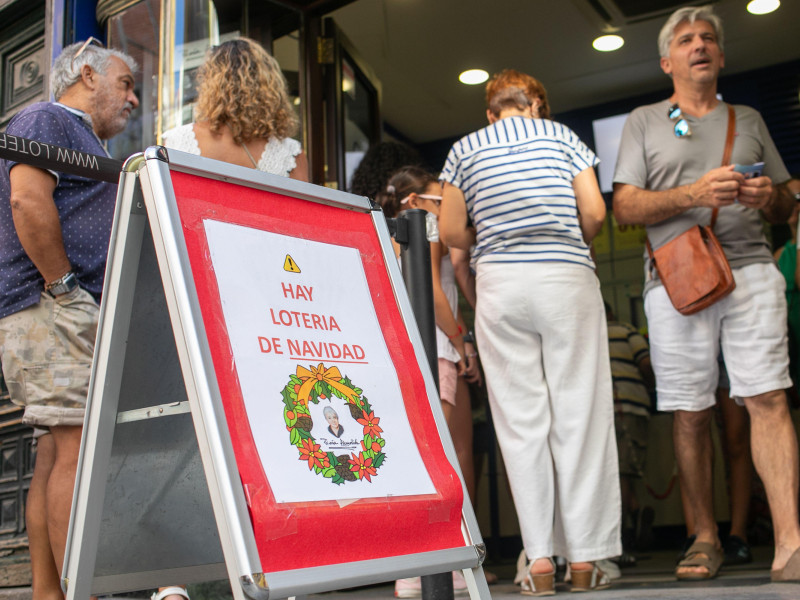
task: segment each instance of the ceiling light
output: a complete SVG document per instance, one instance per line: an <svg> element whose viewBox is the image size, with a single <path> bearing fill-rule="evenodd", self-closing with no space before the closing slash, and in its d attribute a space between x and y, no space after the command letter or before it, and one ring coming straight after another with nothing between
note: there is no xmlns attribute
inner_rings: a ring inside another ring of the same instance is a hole
<svg viewBox="0 0 800 600"><path fill-rule="evenodd" d="M471 69L461 73L459 76L459 81L468 85L477 85L483 83L488 80L489 76L488 72L482 69Z"/></svg>
<svg viewBox="0 0 800 600"><path fill-rule="evenodd" d="M755 15L761 15L770 13L778 9L780 5L780 0L752 0L747 5L747 11Z"/></svg>
<svg viewBox="0 0 800 600"><path fill-rule="evenodd" d="M597 51L606 52L613 51L618 49L624 45L624 39L618 35L610 34L612 35L604 35L597 38L593 41L592 45Z"/></svg>

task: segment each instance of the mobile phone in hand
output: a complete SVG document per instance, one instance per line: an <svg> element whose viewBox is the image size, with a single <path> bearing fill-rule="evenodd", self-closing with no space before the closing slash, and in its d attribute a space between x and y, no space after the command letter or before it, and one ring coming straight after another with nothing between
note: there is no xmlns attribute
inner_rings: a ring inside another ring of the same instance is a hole
<svg viewBox="0 0 800 600"><path fill-rule="evenodd" d="M761 176L763 172L764 162L759 162L749 165L742 165L736 164L734 167L734 171L744 174L745 179L749 179Z"/></svg>

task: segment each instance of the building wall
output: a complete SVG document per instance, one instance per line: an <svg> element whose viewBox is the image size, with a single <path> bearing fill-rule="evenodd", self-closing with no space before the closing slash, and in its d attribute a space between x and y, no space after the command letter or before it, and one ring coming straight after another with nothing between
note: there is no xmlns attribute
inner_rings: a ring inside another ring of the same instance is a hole
<svg viewBox="0 0 800 600"><path fill-rule="evenodd" d="M35 452L32 447L32 429L21 424L22 408L12 405L0 373L0 558L0 586L26 585L31 580L27 564L15 559L21 555L26 556L27 540L25 525L25 502L32 475ZM18 1L5 4L0 11L0 131L4 130L12 116L27 105L45 99L48 67L45 44L45 0Z"/></svg>
<svg viewBox="0 0 800 600"><path fill-rule="evenodd" d="M45 50L45 0L36 0L32 2L17 1L0 10L0 130L4 130L8 122L13 115L28 104L44 99L48 66Z"/></svg>

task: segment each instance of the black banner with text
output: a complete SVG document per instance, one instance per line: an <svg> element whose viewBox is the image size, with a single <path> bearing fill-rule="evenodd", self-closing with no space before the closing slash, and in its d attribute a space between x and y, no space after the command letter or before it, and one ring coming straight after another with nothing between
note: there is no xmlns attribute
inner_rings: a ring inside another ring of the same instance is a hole
<svg viewBox="0 0 800 600"><path fill-rule="evenodd" d="M53 171L70 173L92 179L115 183L119 181L119 175L123 165L123 161L79 151L4 133L0 133L0 158Z"/></svg>

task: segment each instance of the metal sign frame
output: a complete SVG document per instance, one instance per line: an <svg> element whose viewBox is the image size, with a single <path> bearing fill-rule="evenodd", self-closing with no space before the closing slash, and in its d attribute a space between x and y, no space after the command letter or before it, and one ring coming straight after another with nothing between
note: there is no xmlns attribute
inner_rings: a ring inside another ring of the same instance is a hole
<svg viewBox="0 0 800 600"><path fill-rule="evenodd" d="M490 599L481 565L486 554L441 407L383 214L365 198L163 148L154 146L126 161L121 174L81 449L62 582L69 600L110 593L229 578L235 600L281 598L462 569L472 598ZM170 171L180 171L371 215L400 312L415 352L445 454L461 480L464 499L460 518L464 547L263 574L220 395L170 179Z"/></svg>

